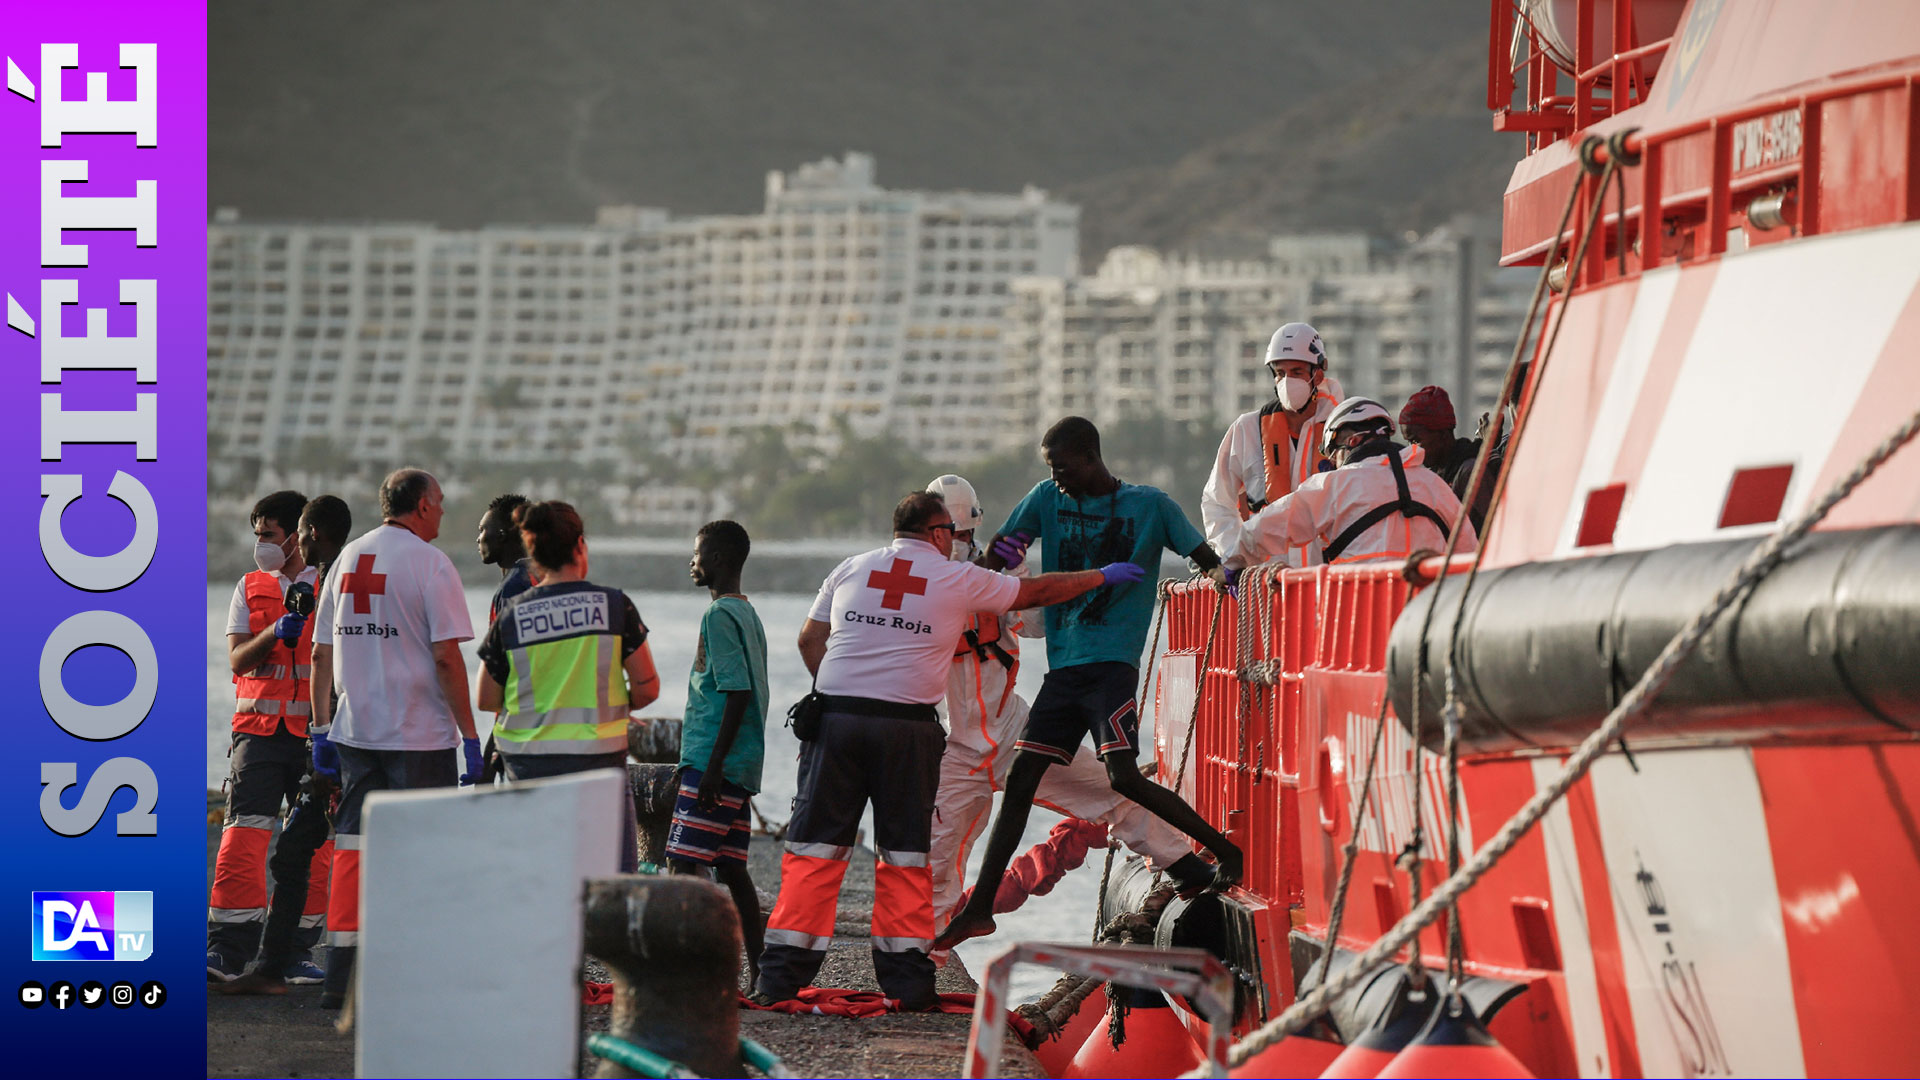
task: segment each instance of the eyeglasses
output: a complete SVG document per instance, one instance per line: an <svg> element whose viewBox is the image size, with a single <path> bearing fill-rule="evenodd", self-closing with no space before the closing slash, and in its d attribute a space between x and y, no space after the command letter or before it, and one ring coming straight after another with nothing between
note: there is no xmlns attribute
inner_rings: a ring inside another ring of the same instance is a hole
<svg viewBox="0 0 1920 1080"><path fill-rule="evenodd" d="M950 532L956 531L956 525L950 522L949 523L933 524L926 527L926 531L933 532L944 530Z"/></svg>

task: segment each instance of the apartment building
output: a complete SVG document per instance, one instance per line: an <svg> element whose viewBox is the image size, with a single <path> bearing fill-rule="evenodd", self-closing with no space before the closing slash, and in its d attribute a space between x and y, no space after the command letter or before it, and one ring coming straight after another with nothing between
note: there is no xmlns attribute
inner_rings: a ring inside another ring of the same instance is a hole
<svg viewBox="0 0 1920 1080"><path fill-rule="evenodd" d="M1262 363L1268 338L1285 321L1313 322L1327 343L1331 371L1348 393L1375 396L1393 408L1424 384L1447 386L1465 427L1495 400L1532 281L1528 272L1498 269L1486 225L1461 220L1388 250L1358 234L1275 237L1264 260L1216 261L1161 255L1144 248L1117 247L1088 278L1026 278L1014 283L1006 352L1006 384L1000 396L1001 437L1006 446L1026 444L1058 416L1080 413L1103 425L1125 417L1156 414L1178 420L1217 423L1269 401L1273 387Z"/></svg>
<svg viewBox="0 0 1920 1080"><path fill-rule="evenodd" d="M876 185L872 157L852 154L769 175L762 213L676 218L656 208L608 207L593 224L449 231L424 224L249 223L222 211L209 228L209 425L220 454L266 459L314 453L388 462L433 449L480 460L605 462L641 474L651 456L727 461L740 433L768 425L790 430L801 444L830 445L842 420L858 432L909 431L929 455L964 461L991 449L1005 307L1016 277L1075 273L1079 212L1032 187L1016 195L890 191Z"/></svg>

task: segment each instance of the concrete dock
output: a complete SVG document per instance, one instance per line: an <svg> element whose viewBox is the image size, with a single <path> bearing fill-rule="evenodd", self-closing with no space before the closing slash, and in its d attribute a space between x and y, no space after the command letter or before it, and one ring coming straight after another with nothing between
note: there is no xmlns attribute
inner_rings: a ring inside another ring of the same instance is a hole
<svg viewBox="0 0 1920 1080"><path fill-rule="evenodd" d="M774 1051L797 1077L958 1077L962 1066L971 1016L938 1014L894 1014L864 1019L792 1015L753 1010L741 1011L741 1033ZM285 997L232 997L208 991L208 1077L354 1077L353 1035L334 1030L338 1014L319 1009L319 987L289 987ZM845 880L834 944L816 985L877 991L867 939L873 888L872 860L856 856ZM751 851L753 876L764 892L777 893L780 848L771 838L755 836ZM1002 1073L1006 1077L1044 1076L1030 1052L1009 1035ZM973 993L977 986L956 956L939 975L938 989L944 993ZM207 864L208 886L219 839L222 802L218 793L209 793ZM582 1006L582 1032L605 1031L609 1022L610 1006ZM582 1076L590 1075L599 1062L582 1048ZM608 978L589 958L587 979L606 982Z"/></svg>

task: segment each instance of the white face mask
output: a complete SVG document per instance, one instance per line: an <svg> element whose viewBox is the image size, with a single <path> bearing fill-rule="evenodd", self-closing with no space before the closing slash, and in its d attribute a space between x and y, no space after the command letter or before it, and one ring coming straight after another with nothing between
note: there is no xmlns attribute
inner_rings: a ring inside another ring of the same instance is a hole
<svg viewBox="0 0 1920 1080"><path fill-rule="evenodd" d="M1313 392L1312 384L1307 380L1288 375L1276 384L1277 396L1285 408L1291 411L1300 411L1312 400Z"/></svg>
<svg viewBox="0 0 1920 1080"><path fill-rule="evenodd" d="M953 541L949 556L950 561L963 562L969 562L975 557L976 553L971 540L963 540L956 537Z"/></svg>
<svg viewBox="0 0 1920 1080"><path fill-rule="evenodd" d="M280 570L287 562L287 554L281 545L259 540L254 547L254 559L260 570L271 573Z"/></svg>

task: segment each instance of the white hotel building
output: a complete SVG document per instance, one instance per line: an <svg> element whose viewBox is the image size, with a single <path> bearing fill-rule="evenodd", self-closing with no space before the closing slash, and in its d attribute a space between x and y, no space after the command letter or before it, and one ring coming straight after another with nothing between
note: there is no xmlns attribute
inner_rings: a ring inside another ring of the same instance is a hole
<svg viewBox="0 0 1920 1080"><path fill-rule="evenodd" d="M1404 249L1383 252L1361 234L1276 236L1265 260L1219 261L1163 256L1145 248L1115 248L1091 277L1018 280L1008 315L1008 381L999 409L1003 435L1010 442L1029 440L1053 418L1077 412L1105 426L1125 417L1155 413L1177 420L1216 424L1266 403L1274 391L1263 363L1267 341L1280 323L1310 321L1327 341L1330 371L1347 393L1374 396L1395 411L1413 391L1431 383L1447 387L1464 435L1496 399L1532 283L1532 272L1494 267L1488 234L1460 221L1410 241Z"/></svg>
<svg viewBox="0 0 1920 1080"><path fill-rule="evenodd" d="M427 460L610 463L627 480L644 474L650 456L726 463L747 432L773 426L801 444L828 445L841 419L859 433L895 432L931 459L963 465L1000 449L1029 445L1054 418L1077 412L1103 424L1150 412L1213 425L1258 405L1273 391L1261 359L1276 325L1304 317L1327 338L1333 373L1350 393L1372 393L1393 408L1418 386L1439 382L1453 393L1464 434L1495 396L1527 296L1528 272L1494 270L1489 233L1456 222L1387 253L1359 234L1277 237L1262 260L1204 261L1118 247L1091 277L1077 276L1078 210L1031 188L1017 195L891 191L876 187L871 157L851 154L768 176L762 214L676 218L654 208L607 207L595 224L446 231L427 224L249 223L223 211L209 228L208 414L217 456L301 464ZM644 488L631 496L641 520L697 515L685 490Z"/></svg>
<svg viewBox="0 0 1920 1080"><path fill-rule="evenodd" d="M860 433L908 432L927 456L964 462L993 449L1005 304L1018 276L1069 276L1075 269L1079 211L1030 188L1018 195L886 191L875 185L872 158L853 154L769 176L763 214L677 219L651 208L608 208L594 225L441 230L431 225L246 223L223 211L209 229L209 425L223 455L266 458L326 453L393 463L427 446L493 461L574 460L628 462L646 452L725 461L736 434L763 426L808 430L826 441L840 417Z"/></svg>

